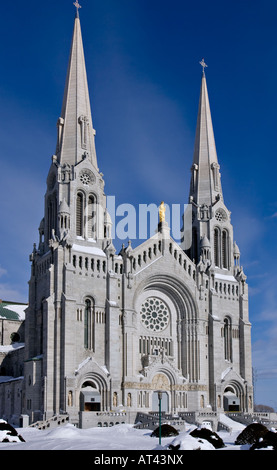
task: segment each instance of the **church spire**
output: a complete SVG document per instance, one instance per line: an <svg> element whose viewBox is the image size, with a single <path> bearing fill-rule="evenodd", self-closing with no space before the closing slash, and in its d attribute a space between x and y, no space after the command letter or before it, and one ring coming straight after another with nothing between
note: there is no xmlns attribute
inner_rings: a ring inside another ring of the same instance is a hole
<svg viewBox="0 0 277 470"><path fill-rule="evenodd" d="M197 124L194 150L190 194L190 200L200 206L204 204L210 206L219 198L223 197L220 179L219 166L217 156L214 134L210 108L205 71L206 65L203 58L200 63L203 68L200 95Z"/></svg>
<svg viewBox="0 0 277 470"><path fill-rule="evenodd" d="M77 0L74 4L76 7L76 14L70 55L64 94L61 116L58 121L57 159L60 164L65 164L74 165L87 158L97 170L98 169L95 145L95 132L93 128L86 70L84 53L79 13L80 4Z"/></svg>

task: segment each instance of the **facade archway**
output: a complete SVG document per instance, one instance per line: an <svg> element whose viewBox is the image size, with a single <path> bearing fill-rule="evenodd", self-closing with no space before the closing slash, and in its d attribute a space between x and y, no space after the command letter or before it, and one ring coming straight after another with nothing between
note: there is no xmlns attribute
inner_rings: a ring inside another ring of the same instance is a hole
<svg viewBox="0 0 277 470"><path fill-rule="evenodd" d="M106 380L102 375L95 372L87 371L83 376L79 378L77 385L79 405L79 412L92 411L108 411L110 408L110 395L108 391L109 386Z"/></svg>
<svg viewBox="0 0 277 470"><path fill-rule="evenodd" d="M164 344L163 351L166 357L171 357L176 368L181 371L184 377L189 377L191 381L196 382L200 379L200 363L198 337L198 309L192 294L187 285L176 278L172 276L162 274L152 276L146 279L138 286L134 300L134 310L140 314L140 323L145 326L141 320L143 307L145 307L144 301L149 299L153 300L160 299L168 309L169 314L167 319L164 320L165 324L164 330L158 331L156 335L151 335L147 330L140 327L142 338L140 339L139 354L146 364L147 357L153 355L152 349L147 342L158 343L156 337L162 339ZM162 351L157 348L157 355L161 355Z"/></svg>
<svg viewBox="0 0 277 470"><path fill-rule="evenodd" d="M80 411L90 412L95 411L101 411L101 395L94 381L86 381L82 386L80 393Z"/></svg>
<svg viewBox="0 0 277 470"><path fill-rule="evenodd" d="M229 385L225 387L223 395L223 405L224 411L229 412L235 411L233 412L241 411L242 406L243 402L243 392L240 387L239 384L229 384Z"/></svg>

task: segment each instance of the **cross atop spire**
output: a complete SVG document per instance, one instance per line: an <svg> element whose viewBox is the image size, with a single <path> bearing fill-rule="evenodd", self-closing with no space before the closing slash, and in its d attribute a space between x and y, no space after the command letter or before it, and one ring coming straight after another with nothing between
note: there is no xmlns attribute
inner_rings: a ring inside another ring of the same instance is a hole
<svg viewBox="0 0 277 470"><path fill-rule="evenodd" d="M201 62L199 62L203 69L203 74L205 74L205 68L209 66L205 63L204 58L203 57Z"/></svg>
<svg viewBox="0 0 277 470"><path fill-rule="evenodd" d="M80 5L78 0L76 0L73 4L76 8L76 16L79 17L79 9L82 8L81 5Z"/></svg>

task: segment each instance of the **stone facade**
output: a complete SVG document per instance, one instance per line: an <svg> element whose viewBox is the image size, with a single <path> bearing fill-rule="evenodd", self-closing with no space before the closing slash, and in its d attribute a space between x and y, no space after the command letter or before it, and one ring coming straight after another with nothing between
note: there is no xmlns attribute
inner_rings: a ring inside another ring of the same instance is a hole
<svg viewBox="0 0 277 470"><path fill-rule="evenodd" d="M252 412L253 402L250 325L248 315L248 294L246 278L240 265L240 253L234 241L230 213L224 203L214 139L205 74L202 78L189 201L192 209L192 245L186 251L172 239L167 222L161 217L154 236L134 249L130 243L117 254L111 238L112 223L106 207L103 176L98 168L79 16L76 16L61 116L58 121L57 148L48 174L44 216L39 227L39 245L35 246L30 258L32 263L28 306L25 324L25 357L23 414L28 415L31 423L63 413L69 414L70 421L82 427L93 425L107 413L117 413L133 423L137 412L149 412L158 410L158 389L163 391L162 410L174 414L187 411L223 411L226 395L234 394L241 410Z"/></svg>

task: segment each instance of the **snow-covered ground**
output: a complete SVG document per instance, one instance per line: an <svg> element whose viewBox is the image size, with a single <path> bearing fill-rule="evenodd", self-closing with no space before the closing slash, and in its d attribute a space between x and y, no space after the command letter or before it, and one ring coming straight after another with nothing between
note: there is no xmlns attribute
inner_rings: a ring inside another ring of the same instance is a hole
<svg viewBox="0 0 277 470"><path fill-rule="evenodd" d="M162 438L161 447L158 438L151 437L151 431L143 429L136 429L131 425L125 424L115 426L111 428L101 428L79 429L70 424L50 430L39 430L32 428L21 428L16 431L22 436L26 442L0 443L0 450L98 450L121 451L132 450L136 451L153 450L167 450L169 444L180 444L180 450L192 450L196 449L207 450L215 450L211 444L203 439L194 438L188 434L196 427L193 425L187 425L186 431L180 433L178 437ZM234 442L237 436L244 428L244 426L231 420L227 423L232 425L232 432L221 431L217 433L224 441L226 447L219 450L247 450L250 446L235 446Z"/></svg>

